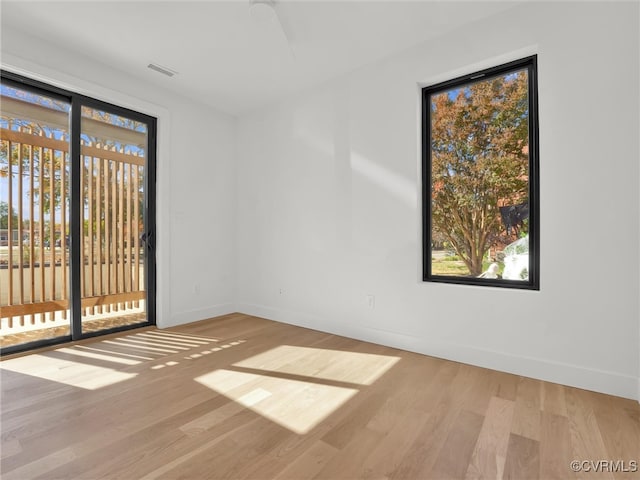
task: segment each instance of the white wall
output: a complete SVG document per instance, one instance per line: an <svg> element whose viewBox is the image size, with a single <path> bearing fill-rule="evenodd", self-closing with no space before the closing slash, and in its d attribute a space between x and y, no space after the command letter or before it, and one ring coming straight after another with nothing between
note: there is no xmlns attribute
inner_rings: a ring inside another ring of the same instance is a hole
<svg viewBox="0 0 640 480"><path fill-rule="evenodd" d="M235 259L235 228L234 213L236 172L235 167L235 118L226 115L165 90L142 83L122 72L108 68L92 59L68 51L3 25L2 40L2 66L6 69L155 116L158 120L157 210L158 325L162 327L199 320L234 311Z"/></svg>
<svg viewBox="0 0 640 480"><path fill-rule="evenodd" d="M639 5L632 3L530 3L352 73L267 110L242 117L238 125L238 310L247 313L469 363L632 398L639 398L640 254L639 141ZM419 86L531 54L538 53L541 156L541 288L538 292L424 283L421 278L420 201ZM367 294L375 295L375 308L367 307Z"/></svg>

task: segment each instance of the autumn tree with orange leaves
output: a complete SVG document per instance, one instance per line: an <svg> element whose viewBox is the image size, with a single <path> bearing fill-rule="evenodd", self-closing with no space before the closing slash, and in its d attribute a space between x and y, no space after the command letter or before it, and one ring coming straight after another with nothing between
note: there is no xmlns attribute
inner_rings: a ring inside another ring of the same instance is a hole
<svg viewBox="0 0 640 480"><path fill-rule="evenodd" d="M445 237L468 268L470 275L477 276L482 272L483 258L494 240L504 233L498 206L528 201L529 167L528 144L528 90L526 69L471 84L465 87L431 95L431 204L432 236Z"/></svg>

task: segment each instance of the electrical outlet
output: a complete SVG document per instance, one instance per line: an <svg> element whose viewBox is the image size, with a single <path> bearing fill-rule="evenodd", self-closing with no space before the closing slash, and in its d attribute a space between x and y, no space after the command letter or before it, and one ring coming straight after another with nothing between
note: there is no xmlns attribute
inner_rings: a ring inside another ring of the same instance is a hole
<svg viewBox="0 0 640 480"><path fill-rule="evenodd" d="M372 309L375 308L375 295L369 294L367 294L366 297L366 303L368 307Z"/></svg>

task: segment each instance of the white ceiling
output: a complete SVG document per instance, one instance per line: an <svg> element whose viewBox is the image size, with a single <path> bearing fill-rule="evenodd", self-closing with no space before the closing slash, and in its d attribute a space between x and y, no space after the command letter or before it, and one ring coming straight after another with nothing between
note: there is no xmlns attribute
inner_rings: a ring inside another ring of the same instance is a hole
<svg viewBox="0 0 640 480"><path fill-rule="evenodd" d="M250 14L249 0L207 1L54 1L2 0L2 24L41 38L50 44L88 56L110 67L126 72L140 80L170 89L234 115L272 103L286 95L317 84L470 23L512 7L516 3L508 1L325 1L279 0L275 6L289 42L276 22L260 21ZM179 72L170 78L146 68L151 61Z"/></svg>

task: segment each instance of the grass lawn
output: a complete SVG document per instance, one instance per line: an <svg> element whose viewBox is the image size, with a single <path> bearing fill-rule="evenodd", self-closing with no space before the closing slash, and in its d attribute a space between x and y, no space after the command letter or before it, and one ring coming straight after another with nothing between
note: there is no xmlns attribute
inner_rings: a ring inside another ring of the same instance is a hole
<svg viewBox="0 0 640 480"><path fill-rule="evenodd" d="M432 258L432 275L457 276L469 276L470 272L462 260L458 260L457 257L449 257L437 258ZM491 262L485 261L483 263L483 272L487 269Z"/></svg>

